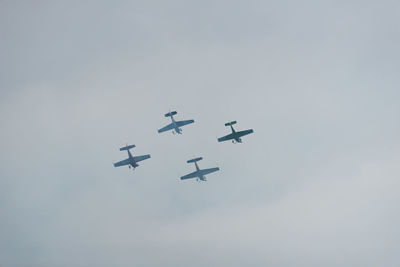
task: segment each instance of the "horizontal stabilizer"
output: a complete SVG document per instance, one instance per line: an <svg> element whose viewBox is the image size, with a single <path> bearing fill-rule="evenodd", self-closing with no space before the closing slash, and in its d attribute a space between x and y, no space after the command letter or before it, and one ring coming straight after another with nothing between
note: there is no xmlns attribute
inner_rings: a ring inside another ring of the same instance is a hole
<svg viewBox="0 0 400 267"><path fill-rule="evenodd" d="M195 158L187 161L187 163L193 163L199 161L203 159L202 157L198 157L200 158Z"/></svg>
<svg viewBox="0 0 400 267"><path fill-rule="evenodd" d="M127 146L120 148L120 151L128 150L133 148L136 146L134 145L127 145Z"/></svg>
<svg viewBox="0 0 400 267"><path fill-rule="evenodd" d="M225 126L231 126L237 123L236 121L232 121L232 122L225 123Z"/></svg>
<svg viewBox="0 0 400 267"><path fill-rule="evenodd" d="M173 112L170 112L164 115L166 117L172 117L172 116L177 114L177 112L175 111L171 111Z"/></svg>

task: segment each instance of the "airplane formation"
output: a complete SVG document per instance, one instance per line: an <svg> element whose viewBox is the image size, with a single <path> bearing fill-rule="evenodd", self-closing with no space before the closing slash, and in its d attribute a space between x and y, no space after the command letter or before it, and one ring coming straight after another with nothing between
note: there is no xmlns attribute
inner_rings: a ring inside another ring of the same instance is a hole
<svg viewBox="0 0 400 267"><path fill-rule="evenodd" d="M129 149L135 148L135 145L127 145L124 147L120 148L120 151L127 151L128 155L128 158L118 162L114 163L114 167L126 166L126 165L130 168L134 169L139 166L138 162L151 158L150 154L143 155L139 156L133 156ZM199 157L188 160L187 163L194 163L196 169L195 171L179 178L182 180L196 178L197 181L206 181L205 175L221 170L217 167L204 169L200 169L197 162L203 159L202 157ZM194 123L194 120L190 120L176 121L173 116L178 113L175 111L170 111L164 115L167 119L168 117L171 119L171 123L162 128L158 130L158 133L162 133L171 130L173 134L182 134L182 127L186 125ZM224 124L226 126L231 128L231 133L225 136L218 138L218 142L228 141L230 140L234 143L242 143L241 137L253 133L253 129L250 129L241 131L237 131L232 127L238 122L232 121Z"/></svg>

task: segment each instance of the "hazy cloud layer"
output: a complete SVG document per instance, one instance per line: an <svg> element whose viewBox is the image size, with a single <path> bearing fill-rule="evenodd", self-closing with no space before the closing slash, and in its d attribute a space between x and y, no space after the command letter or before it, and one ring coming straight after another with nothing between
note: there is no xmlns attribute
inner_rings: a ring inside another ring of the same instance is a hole
<svg viewBox="0 0 400 267"><path fill-rule="evenodd" d="M70 1L6 1L0 1L0 215L0 266L11 266L356 266L399 266L399 191L400 129L399 118L399 4L395 1L172 1L89 1L74 3ZM204 157L199 167L219 166L221 171L210 176L206 184L179 180L179 176L194 170L185 161L194 155ZM126 143L136 143L135 153L153 155L133 172L126 168L115 169L111 164L127 156L117 150ZM184 127L182 136L159 134L155 131L169 122L162 115L170 109L179 111L177 119L195 119L195 124ZM230 120L238 120L237 129L254 128L255 134L244 138L244 144L217 143L216 138L229 132L222 124Z"/></svg>

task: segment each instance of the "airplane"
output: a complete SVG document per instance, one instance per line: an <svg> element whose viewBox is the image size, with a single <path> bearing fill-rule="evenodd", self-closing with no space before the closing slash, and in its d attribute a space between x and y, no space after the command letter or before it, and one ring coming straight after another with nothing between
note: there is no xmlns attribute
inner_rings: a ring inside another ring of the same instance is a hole
<svg viewBox="0 0 400 267"><path fill-rule="evenodd" d="M232 143L242 143L242 141L240 137L253 133L253 129L252 129L241 131L236 132L233 127L232 125L236 124L237 123L236 121L232 121L232 122L225 123L225 126L230 126L232 131L232 133L220 138L218 138L218 142L224 142L222 141L232 140Z"/></svg>
<svg viewBox="0 0 400 267"><path fill-rule="evenodd" d="M179 128L185 125L190 124L194 122L194 120L176 121L174 121L176 120L172 117L178 113L175 110L164 115L166 117L170 117L172 121L172 123L158 130L158 133L160 133L171 130L173 134L177 133L178 134L182 134L182 130L183 129Z"/></svg>
<svg viewBox="0 0 400 267"><path fill-rule="evenodd" d="M202 157L198 157L200 158L195 158L187 161L187 163L194 163L196 168L196 171L183 176L179 179L183 180L192 178L196 178L197 181L206 181L206 179L205 175L209 174L216 171L220 170L218 167L205 169L200 169L197 163L197 161L199 161L203 159Z"/></svg>
<svg viewBox="0 0 400 267"><path fill-rule="evenodd" d="M114 163L114 167L118 167L127 165L130 167L128 168L133 168L133 170L137 167L139 166L138 163L139 162L146 159L150 158L150 156L149 154L140 156L135 156L134 158L129 150L135 147L135 145L127 145L124 147L120 148L120 151L122 151L126 150L128 153L129 158L118 162L116 163Z"/></svg>

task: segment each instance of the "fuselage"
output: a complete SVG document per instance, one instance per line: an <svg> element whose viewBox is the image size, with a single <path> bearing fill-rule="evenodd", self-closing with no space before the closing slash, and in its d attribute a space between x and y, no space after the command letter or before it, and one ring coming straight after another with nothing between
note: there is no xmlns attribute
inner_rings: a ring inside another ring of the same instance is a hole
<svg viewBox="0 0 400 267"><path fill-rule="evenodd" d="M173 117L172 115L171 117L172 123L174 127L175 132L178 134L182 134L182 130L177 126L176 122Z"/></svg>
<svg viewBox="0 0 400 267"><path fill-rule="evenodd" d="M139 166L133 159L130 164L133 168L135 168Z"/></svg>
<svg viewBox="0 0 400 267"><path fill-rule="evenodd" d="M204 175L200 173L202 172L201 171L196 161L195 164L196 170L198 173L198 179L202 181L206 181L206 179Z"/></svg>
<svg viewBox="0 0 400 267"><path fill-rule="evenodd" d="M131 165L134 169L135 168L139 166L133 158L133 157L130 151L128 149L128 154L130 161L130 167Z"/></svg>
<svg viewBox="0 0 400 267"><path fill-rule="evenodd" d="M232 132L232 133L234 137L234 141L235 141L239 143L243 142L242 141L240 137L238 136L237 136L236 132L233 127L234 126L230 125Z"/></svg>

